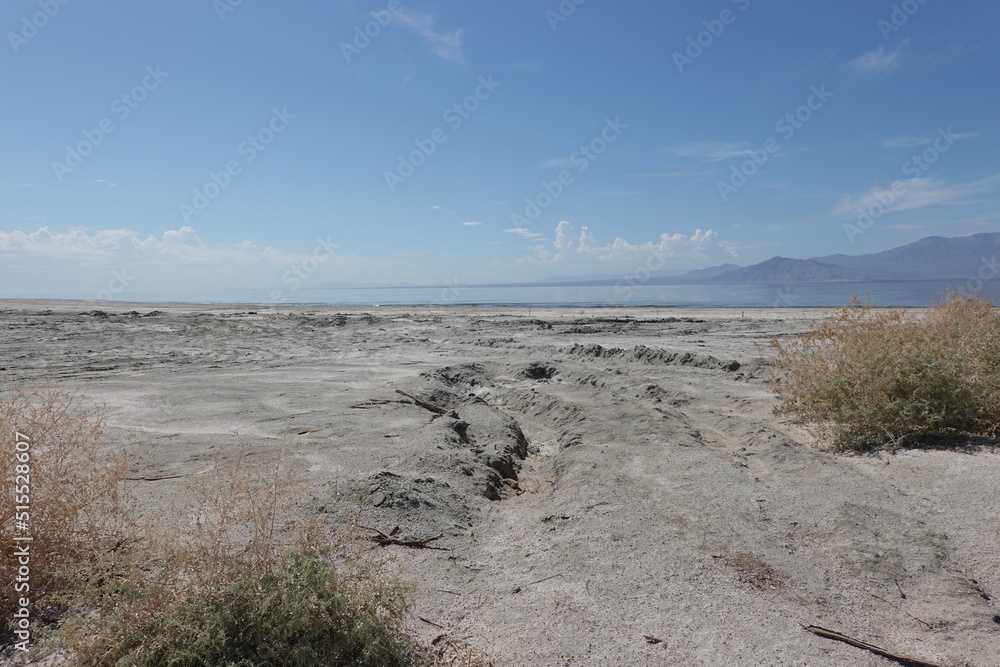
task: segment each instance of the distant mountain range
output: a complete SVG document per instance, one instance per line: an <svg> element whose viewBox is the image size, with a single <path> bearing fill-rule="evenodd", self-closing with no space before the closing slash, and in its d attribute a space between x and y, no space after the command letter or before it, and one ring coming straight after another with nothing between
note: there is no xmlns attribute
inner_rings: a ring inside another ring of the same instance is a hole
<svg viewBox="0 0 1000 667"><path fill-rule="evenodd" d="M803 259L776 257L754 265L740 268L729 264L689 272L677 278L676 282L755 283L817 282L884 280L966 280L975 277L984 262L995 262L995 257L1000 254L1000 233L982 233L969 236L948 238L937 236L927 237L912 243L882 252L853 256L841 254Z"/></svg>

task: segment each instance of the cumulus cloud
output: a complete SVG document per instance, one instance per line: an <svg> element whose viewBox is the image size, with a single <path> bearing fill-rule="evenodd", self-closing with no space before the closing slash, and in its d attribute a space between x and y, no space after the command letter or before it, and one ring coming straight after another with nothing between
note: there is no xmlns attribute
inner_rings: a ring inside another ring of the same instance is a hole
<svg viewBox="0 0 1000 667"><path fill-rule="evenodd" d="M538 245L530 247L532 254L520 258L518 262L524 264L551 264L581 262L610 264L632 262L641 262L651 256L662 258L688 258L709 259L720 252L733 257L737 255L731 244L720 241L716 231L698 229L690 236L678 233L672 234L661 234L656 240L635 244L616 236L613 242L600 245L593 233L586 225L577 230L567 221L561 221L556 227L554 240L551 245Z"/></svg>

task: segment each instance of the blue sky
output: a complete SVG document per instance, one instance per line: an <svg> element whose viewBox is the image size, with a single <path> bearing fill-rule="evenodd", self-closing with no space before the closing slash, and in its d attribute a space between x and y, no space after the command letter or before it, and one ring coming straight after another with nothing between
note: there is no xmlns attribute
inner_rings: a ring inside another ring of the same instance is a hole
<svg viewBox="0 0 1000 667"><path fill-rule="evenodd" d="M114 296L204 288L269 288L361 283L461 284L631 272L643 264L678 270L729 262L747 265L778 255L801 257L876 252L934 234L950 236L1000 230L999 4L987 0L863 1L813 2L730 0L697 3L578 0L507 0L503 2L184 0L160 1L6 0L0 9L0 75L5 103L0 106L0 296Z"/></svg>

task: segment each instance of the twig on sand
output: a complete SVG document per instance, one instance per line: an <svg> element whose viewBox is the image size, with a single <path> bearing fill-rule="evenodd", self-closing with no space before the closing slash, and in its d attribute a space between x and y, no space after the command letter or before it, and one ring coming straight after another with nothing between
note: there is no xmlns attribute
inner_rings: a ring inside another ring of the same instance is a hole
<svg viewBox="0 0 1000 667"><path fill-rule="evenodd" d="M405 392L397 389L395 392L412 400L417 405L437 414L446 414L450 410L423 400Z"/></svg>
<svg viewBox="0 0 1000 667"><path fill-rule="evenodd" d="M938 663L934 663L915 658L894 653L867 643L833 631L817 626L802 626L805 630L822 637L843 642L848 644L887 658L907 667L942 667Z"/></svg>
<svg viewBox="0 0 1000 667"><path fill-rule="evenodd" d="M445 626L439 624L421 616L416 617L423 622L440 629L445 629Z"/></svg>
<svg viewBox="0 0 1000 667"><path fill-rule="evenodd" d="M130 481L156 481L173 479L182 478L193 475L198 473L182 473L184 474L179 474L147 477L126 477L125 480Z"/></svg>
<svg viewBox="0 0 1000 667"><path fill-rule="evenodd" d="M559 577L563 576L563 573L559 573L552 575L536 581L531 582L527 585L534 585L540 583Z"/></svg>
<svg viewBox="0 0 1000 667"><path fill-rule="evenodd" d="M651 635L644 635L644 639L650 644L654 645L659 644L666 644L666 640L661 639Z"/></svg>
<svg viewBox="0 0 1000 667"><path fill-rule="evenodd" d="M351 405L350 408L357 409L370 409L379 407L383 405L391 403L393 401L384 400L368 399L367 401L359 404Z"/></svg>
<svg viewBox="0 0 1000 667"><path fill-rule="evenodd" d="M443 537L443 533L427 538L415 540L406 540L392 537L375 528L368 527L355 524L358 528L374 531L376 535L371 536L371 539L382 546L396 545L414 548L426 548L428 544Z"/></svg>

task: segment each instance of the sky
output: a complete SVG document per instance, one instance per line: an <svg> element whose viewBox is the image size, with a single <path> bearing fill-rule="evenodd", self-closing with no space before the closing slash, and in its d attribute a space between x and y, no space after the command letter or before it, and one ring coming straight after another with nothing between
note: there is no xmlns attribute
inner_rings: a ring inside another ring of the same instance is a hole
<svg viewBox="0 0 1000 667"><path fill-rule="evenodd" d="M922 238L1000 231L1000 85L1000 5L993 0L678 1L520 0L466 3L425 0L147 0L6 0L0 7L0 155L0 296L128 299L130 295L230 288L280 289L290 301L298 288L366 284L448 285L530 281L553 276L622 276L643 267L677 272L725 263L749 265L777 255L795 257L877 252Z"/></svg>

